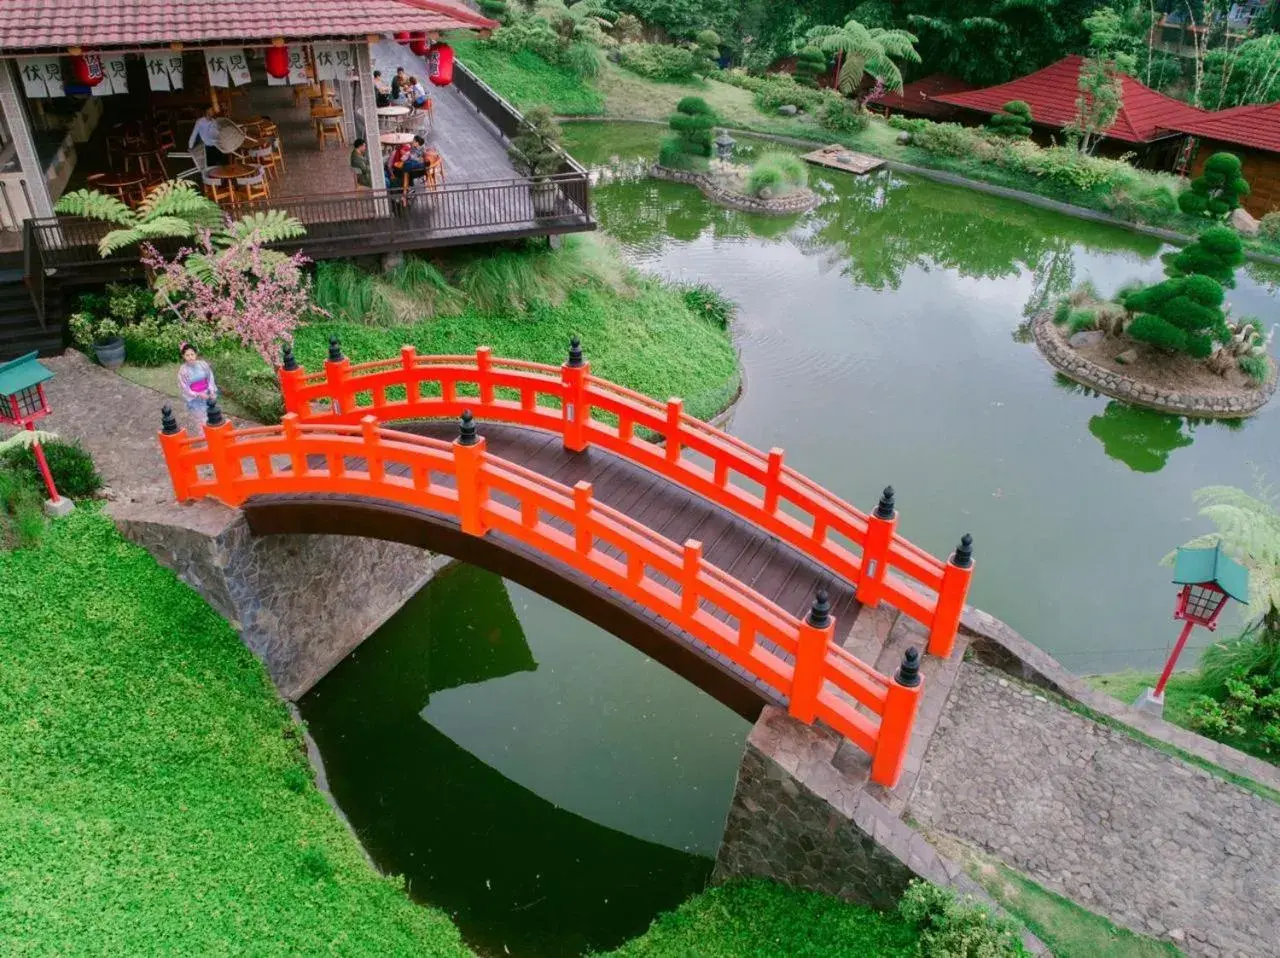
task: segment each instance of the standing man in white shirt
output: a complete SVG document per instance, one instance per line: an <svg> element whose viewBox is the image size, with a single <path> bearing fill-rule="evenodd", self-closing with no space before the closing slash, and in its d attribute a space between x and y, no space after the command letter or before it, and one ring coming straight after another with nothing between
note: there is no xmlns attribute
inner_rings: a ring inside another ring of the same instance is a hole
<svg viewBox="0 0 1280 958"><path fill-rule="evenodd" d="M211 106L206 109L203 116L196 121L189 139L188 149L194 153L197 148L197 144L202 144L205 151L205 163L206 167L222 165L227 159L226 155L217 147L219 128L215 109Z"/></svg>

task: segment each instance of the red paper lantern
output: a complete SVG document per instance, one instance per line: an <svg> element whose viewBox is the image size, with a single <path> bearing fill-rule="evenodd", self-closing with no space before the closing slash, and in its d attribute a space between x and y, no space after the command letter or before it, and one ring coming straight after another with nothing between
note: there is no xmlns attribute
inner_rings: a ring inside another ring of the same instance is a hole
<svg viewBox="0 0 1280 958"><path fill-rule="evenodd" d="M282 46L273 46L268 48L265 53L265 69L270 76L277 79L286 78L290 72L288 47Z"/></svg>
<svg viewBox="0 0 1280 958"><path fill-rule="evenodd" d="M394 33L394 38L396 42L402 45L406 45L410 42L411 36L409 32L405 31Z"/></svg>
<svg viewBox="0 0 1280 958"><path fill-rule="evenodd" d="M78 84L89 87L95 87L103 81L105 74L100 56L96 54L87 54L71 57L74 78Z"/></svg>
<svg viewBox="0 0 1280 958"><path fill-rule="evenodd" d="M429 55L430 59L428 75L431 83L437 86L446 86L452 83L454 68L454 51L448 44L436 43L430 48Z"/></svg>
<svg viewBox="0 0 1280 958"><path fill-rule="evenodd" d="M409 46L412 53L418 56L425 56L431 51L425 32L416 32L412 36Z"/></svg>

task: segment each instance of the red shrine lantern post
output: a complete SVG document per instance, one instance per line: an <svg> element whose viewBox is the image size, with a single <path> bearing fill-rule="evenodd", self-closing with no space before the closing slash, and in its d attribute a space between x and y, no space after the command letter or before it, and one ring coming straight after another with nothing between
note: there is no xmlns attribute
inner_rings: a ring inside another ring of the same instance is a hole
<svg viewBox="0 0 1280 958"><path fill-rule="evenodd" d="M1173 582L1181 587L1173 617L1186 622L1154 689L1146 689L1135 704L1142 710L1162 714L1166 686L1193 628L1198 625L1214 631L1221 613L1231 597L1247 605L1249 598L1248 569L1225 554L1220 543L1213 547L1195 549L1179 548L1176 553Z"/></svg>
<svg viewBox="0 0 1280 958"><path fill-rule="evenodd" d="M36 350L0 365L0 423L14 425L35 432L34 423L51 412L46 397L43 384L53 377L53 373L39 362ZM39 441L32 443L33 454L49 495L44 507L47 514L61 517L74 509L74 502L59 495Z"/></svg>

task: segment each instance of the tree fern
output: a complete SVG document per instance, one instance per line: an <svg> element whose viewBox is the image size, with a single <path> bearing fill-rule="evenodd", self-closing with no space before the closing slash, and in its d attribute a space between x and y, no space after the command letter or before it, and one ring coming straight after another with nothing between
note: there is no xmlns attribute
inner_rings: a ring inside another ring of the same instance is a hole
<svg viewBox="0 0 1280 958"><path fill-rule="evenodd" d="M114 230L105 235L99 242L99 253L104 259L118 250L139 242L170 238L190 238L196 235L197 226L180 217L162 216L144 222L140 222L130 228Z"/></svg>
<svg viewBox="0 0 1280 958"><path fill-rule="evenodd" d="M55 433L36 430L21 430L8 437L0 440L0 456L9 452L28 448L36 442L49 442L57 438Z"/></svg>
<svg viewBox="0 0 1280 958"><path fill-rule="evenodd" d="M1268 632L1275 636L1280 629L1280 518L1272 489L1259 480L1256 496L1232 486L1211 486L1196 490L1194 500L1201 506L1200 514L1210 519L1218 527L1216 532L1197 537L1186 544L1185 548L1201 548L1221 543L1225 550L1250 569L1250 600L1248 615L1263 619ZM1171 553L1162 560L1166 564L1172 564L1175 553Z"/></svg>
<svg viewBox="0 0 1280 958"><path fill-rule="evenodd" d="M135 223L137 218L134 212L124 203L116 197L93 190L81 189L62 195L55 206L55 212L64 215L79 216L128 227Z"/></svg>
<svg viewBox="0 0 1280 958"><path fill-rule="evenodd" d="M221 209L196 188L194 184L186 180L172 180L160 184L149 191L137 210L138 219L145 221L167 218L177 218L199 227L215 229L223 225L225 217Z"/></svg>
<svg viewBox="0 0 1280 958"><path fill-rule="evenodd" d="M903 88L903 78L895 60L921 61L915 47L917 40L916 35L900 29L869 28L852 18L842 26L825 25L810 29L807 38L827 54L839 54L842 59L837 85L841 92L855 95L866 72L880 79L886 89L897 92Z"/></svg>
<svg viewBox="0 0 1280 958"><path fill-rule="evenodd" d="M281 210L272 209L248 214L228 224L224 232L214 237L217 243L224 246L255 240L260 243L268 244L303 236L306 231L302 223L295 217Z"/></svg>

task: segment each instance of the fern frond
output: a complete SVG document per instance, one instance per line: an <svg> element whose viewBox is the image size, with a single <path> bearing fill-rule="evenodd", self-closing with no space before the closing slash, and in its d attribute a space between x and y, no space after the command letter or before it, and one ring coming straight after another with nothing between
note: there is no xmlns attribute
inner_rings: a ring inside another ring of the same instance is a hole
<svg viewBox="0 0 1280 958"><path fill-rule="evenodd" d="M144 237L137 227L118 229L108 232L100 241L98 247L100 255L104 259L120 249L141 241Z"/></svg>
<svg viewBox="0 0 1280 958"><path fill-rule="evenodd" d="M57 438L55 433L37 430L21 430L0 441L0 455L16 450L28 448L37 442L48 442Z"/></svg>
<svg viewBox="0 0 1280 958"><path fill-rule="evenodd" d="M137 219L136 215L129 207L116 197L93 190L81 189L62 195L55 206L55 212L65 215L79 216L128 227L135 223Z"/></svg>
<svg viewBox="0 0 1280 958"><path fill-rule="evenodd" d="M137 212L140 219L144 221L165 217L176 217L198 226L214 229L223 225L224 217L220 208L187 180L171 180L160 184L147 193Z"/></svg>
<svg viewBox="0 0 1280 958"><path fill-rule="evenodd" d="M225 246L244 241L255 241L266 244L304 236L306 231L302 223L296 218L281 210L273 209L249 214L229 223L224 235L216 236L215 240L221 245Z"/></svg>

